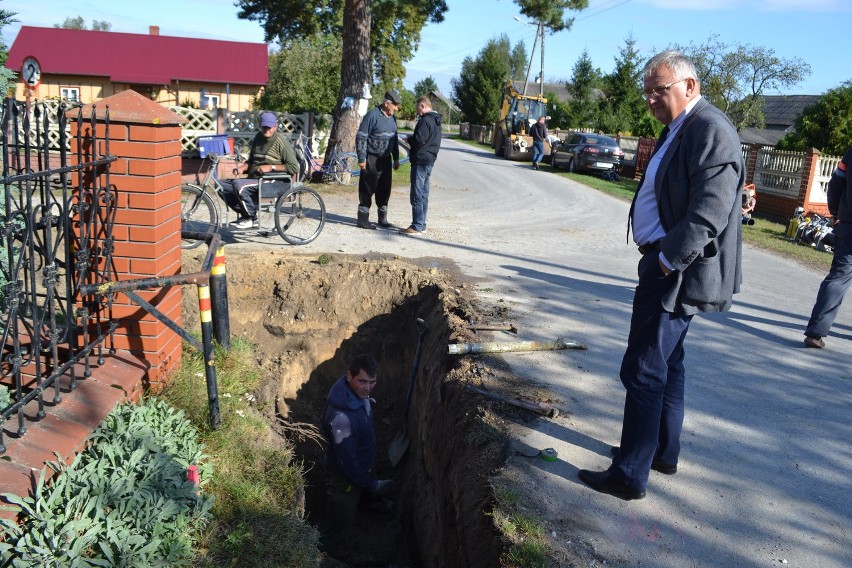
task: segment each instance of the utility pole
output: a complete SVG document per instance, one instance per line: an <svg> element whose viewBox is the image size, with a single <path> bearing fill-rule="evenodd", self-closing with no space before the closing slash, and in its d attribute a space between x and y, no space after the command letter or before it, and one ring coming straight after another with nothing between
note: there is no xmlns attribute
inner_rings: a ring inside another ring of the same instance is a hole
<svg viewBox="0 0 852 568"><path fill-rule="evenodd" d="M544 22L540 20L539 24L541 47L541 52L540 79L539 83L540 85L540 97L543 97L543 88L544 66L544 60L545 56L544 49L544 41L545 31Z"/></svg>

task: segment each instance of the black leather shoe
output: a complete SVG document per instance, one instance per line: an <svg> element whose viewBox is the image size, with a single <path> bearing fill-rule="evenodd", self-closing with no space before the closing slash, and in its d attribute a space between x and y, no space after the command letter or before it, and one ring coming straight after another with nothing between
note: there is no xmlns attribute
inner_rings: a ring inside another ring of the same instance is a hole
<svg viewBox="0 0 852 568"><path fill-rule="evenodd" d="M666 475L674 475L677 471L677 464L668 464L656 459L652 461L651 469L657 471ZM618 457L620 454L620 447L615 446L611 448L611 453L613 457Z"/></svg>
<svg viewBox="0 0 852 568"><path fill-rule="evenodd" d="M610 494L623 499L628 500L643 499L646 495L646 491L634 489L617 480L607 471L595 472L588 470L579 470L579 478L590 487L599 492Z"/></svg>

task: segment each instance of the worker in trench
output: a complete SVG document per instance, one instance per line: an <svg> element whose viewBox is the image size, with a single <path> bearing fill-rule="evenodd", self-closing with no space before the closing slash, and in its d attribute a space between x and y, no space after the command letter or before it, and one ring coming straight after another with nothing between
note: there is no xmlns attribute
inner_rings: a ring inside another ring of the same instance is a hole
<svg viewBox="0 0 852 568"><path fill-rule="evenodd" d="M360 503L378 512L389 513L394 505L387 497L393 487L393 480L378 480L371 472L376 453L376 438L373 423L372 405L375 401L369 396L377 384L378 364L372 355L362 354L351 359L345 374L331 386L327 399L327 405L322 424L323 432L326 438L325 463L327 476L326 513L320 528L320 548L332 557L339 558L344 553L342 546L353 523Z"/></svg>

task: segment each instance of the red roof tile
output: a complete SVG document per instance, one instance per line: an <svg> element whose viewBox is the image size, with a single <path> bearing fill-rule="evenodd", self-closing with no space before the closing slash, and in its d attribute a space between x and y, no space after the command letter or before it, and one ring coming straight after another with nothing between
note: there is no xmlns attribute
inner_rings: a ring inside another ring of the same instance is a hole
<svg viewBox="0 0 852 568"><path fill-rule="evenodd" d="M23 26L10 49L6 67L19 72L25 57L32 56L38 60L43 74L52 74L109 77L112 82L122 83L166 85L175 80L234 84L265 85L268 81L268 52L266 44L212 40L179 37Z"/></svg>

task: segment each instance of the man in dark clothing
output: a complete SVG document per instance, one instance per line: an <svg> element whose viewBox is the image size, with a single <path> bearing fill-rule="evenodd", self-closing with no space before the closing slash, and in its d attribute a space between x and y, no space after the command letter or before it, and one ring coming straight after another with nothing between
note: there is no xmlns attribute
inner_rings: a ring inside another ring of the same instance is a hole
<svg viewBox="0 0 852 568"><path fill-rule="evenodd" d="M827 336L839 310L844 297L852 281L852 178L849 174L848 167L852 162L852 148L848 148L838 165L829 182L827 190L827 203L829 210L835 221L833 232L834 237L833 260L829 273L821 284L805 334L805 345L814 348L823 348L825 344L822 338Z"/></svg>
<svg viewBox="0 0 852 568"><path fill-rule="evenodd" d="M532 155L532 164L534 169L539 170L539 164L544 156L544 142L548 135L545 123L545 117L541 116L537 121L530 129L530 134L533 140Z"/></svg>
<svg viewBox="0 0 852 568"><path fill-rule="evenodd" d="M393 91L387 91L381 105L371 110L364 116L356 136L356 150L361 173L359 177L359 202L357 227L365 229L376 229L369 221L369 212L374 194L378 212L378 225L385 228L392 227L387 218L387 208L391 192L392 170L399 169L399 155L396 120L394 115L402 101L399 94Z"/></svg>
<svg viewBox="0 0 852 568"><path fill-rule="evenodd" d="M428 96L422 96L417 101L417 112L419 119L412 135L407 138L410 145L409 156L411 165L410 182L410 201L412 208L412 222L410 226L401 232L408 235L419 235L425 231L428 205L430 175L440 147L442 116L432 110L431 101Z"/></svg>
<svg viewBox="0 0 852 568"><path fill-rule="evenodd" d="M322 428L327 441L324 458L327 474L326 513L320 528L320 543L323 550L334 557L338 555L342 544L354 520L361 493L365 491L376 497L387 495L392 488L392 480L377 480L371 471L376 452L376 443L370 394L376 385L378 364L371 355L359 355L352 359L344 376L334 383L327 397L327 407L323 419Z"/></svg>
<svg viewBox="0 0 852 568"><path fill-rule="evenodd" d="M286 172L295 177L298 177L300 167L292 145L283 134L277 131L278 121L276 114L267 111L260 115L260 130L253 139L249 156L242 173L248 176L244 179L221 180L223 198L229 207L241 215L238 220L229 224L232 229L251 229L260 227L256 216L259 197L259 177L264 173L277 172ZM264 188L276 189L284 189L285 181L269 181L264 184Z"/></svg>

